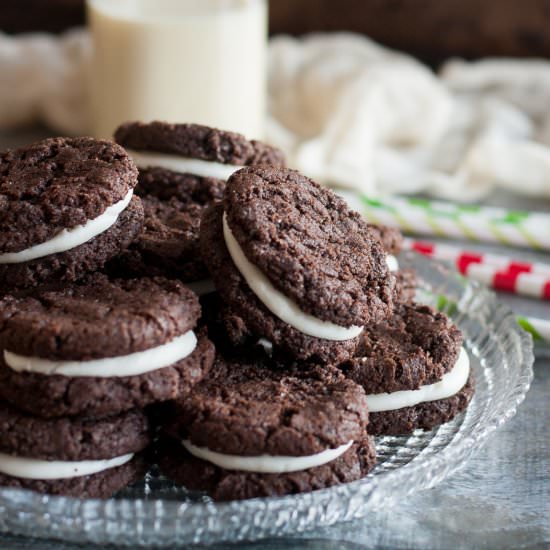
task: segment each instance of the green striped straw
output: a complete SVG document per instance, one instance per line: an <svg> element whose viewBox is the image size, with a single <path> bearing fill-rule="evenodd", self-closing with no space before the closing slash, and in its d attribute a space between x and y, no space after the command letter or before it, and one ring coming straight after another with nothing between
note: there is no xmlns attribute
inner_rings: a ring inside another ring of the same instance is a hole
<svg viewBox="0 0 550 550"><path fill-rule="evenodd" d="M414 198L396 197L374 197L343 191L342 196L349 202L351 207L362 212L369 222L396 227L407 233L429 235L508 245L550 250L550 213L506 210L502 208L458 204Z"/></svg>
<svg viewBox="0 0 550 550"><path fill-rule="evenodd" d="M517 319L519 324L523 329L531 334L535 342L541 342L550 343L550 322L549 320L518 316Z"/></svg>
<svg viewBox="0 0 550 550"><path fill-rule="evenodd" d="M518 315L516 318L519 326L532 335L534 341L541 343L550 343L550 320L527 317ZM457 310L457 304L443 295L437 295L435 307L440 311L443 311L452 316Z"/></svg>

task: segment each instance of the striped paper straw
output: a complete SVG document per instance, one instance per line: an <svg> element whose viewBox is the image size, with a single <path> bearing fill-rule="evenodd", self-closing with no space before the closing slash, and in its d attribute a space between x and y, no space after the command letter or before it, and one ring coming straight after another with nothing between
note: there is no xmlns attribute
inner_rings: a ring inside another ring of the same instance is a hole
<svg viewBox="0 0 550 550"><path fill-rule="evenodd" d="M550 276L550 264L534 262L518 261L503 255L466 251L456 246L443 243L436 243L425 241L421 241L405 238L404 241L404 247L410 250L414 250L423 254L437 258L455 262L461 272L466 265L473 263L488 264L497 267L503 271L544 274Z"/></svg>
<svg viewBox="0 0 550 550"><path fill-rule="evenodd" d="M497 290L543 299L550 300L550 266L543 264L532 264L524 262L515 262L503 256L487 255L472 252L462 251L454 246L436 244L405 239L405 248L416 251L427 256L454 262L458 270L466 276L492 287Z"/></svg>
<svg viewBox="0 0 550 550"><path fill-rule="evenodd" d="M360 195L360 200L350 200L350 193L342 193L355 209L359 207L369 222L388 225L399 228L407 233L431 235L484 242L502 243L501 244L550 250L550 214L539 212L515 211L499 208L471 205L462 205L439 201L433 201L415 198L393 197L376 198Z"/></svg>

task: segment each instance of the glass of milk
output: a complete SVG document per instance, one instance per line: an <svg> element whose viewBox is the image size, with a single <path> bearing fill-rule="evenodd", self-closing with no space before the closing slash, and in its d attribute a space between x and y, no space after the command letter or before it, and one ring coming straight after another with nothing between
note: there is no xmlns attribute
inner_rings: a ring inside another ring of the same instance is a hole
<svg viewBox="0 0 550 550"><path fill-rule="evenodd" d="M93 56L90 74L91 130L96 137L109 138L120 123L131 120L149 121L192 122L240 132L249 138L263 138L266 110L267 0L87 0L88 18L93 40Z"/></svg>

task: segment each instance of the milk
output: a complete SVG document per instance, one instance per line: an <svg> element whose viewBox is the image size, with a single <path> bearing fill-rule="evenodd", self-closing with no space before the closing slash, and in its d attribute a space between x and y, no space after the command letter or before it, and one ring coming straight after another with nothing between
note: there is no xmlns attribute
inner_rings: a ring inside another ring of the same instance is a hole
<svg viewBox="0 0 550 550"><path fill-rule="evenodd" d="M88 0L88 16L93 38L94 52L90 77L90 89L93 132L96 137L109 138L120 123L131 120L152 121L193 122L240 132L249 138L263 138L266 103L267 6L266 0Z"/></svg>

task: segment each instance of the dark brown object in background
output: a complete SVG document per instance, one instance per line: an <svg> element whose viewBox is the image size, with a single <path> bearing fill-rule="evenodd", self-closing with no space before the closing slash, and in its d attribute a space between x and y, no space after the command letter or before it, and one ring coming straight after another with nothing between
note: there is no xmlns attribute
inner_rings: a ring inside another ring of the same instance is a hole
<svg viewBox="0 0 550 550"><path fill-rule="evenodd" d="M337 31L346 30L365 33L375 40L394 48L407 51L425 60L436 63L451 56L473 57L506 55L511 56L550 56L550 35L547 31L550 21L550 2L546 0L313 0L273 0L270 4L270 30L272 34L281 33L300 34L317 31Z"/></svg>
<svg viewBox="0 0 550 550"><path fill-rule="evenodd" d="M1 0L0 5L0 30L9 33L16 33L42 31L57 33L72 27L84 25L85 19L84 0Z"/></svg>
<svg viewBox="0 0 550 550"><path fill-rule="evenodd" d="M530 56L550 56L550 35L546 31L550 22L550 1L546 0L309 0L272 0L269 4L271 34L283 33L298 34L319 31L350 31L368 34L373 39L391 47L407 51L431 62L437 62L452 56L477 57L491 55ZM83 25L85 21L84 0L2 0L0 14L0 30L10 33L37 31L59 32L71 27Z"/></svg>

